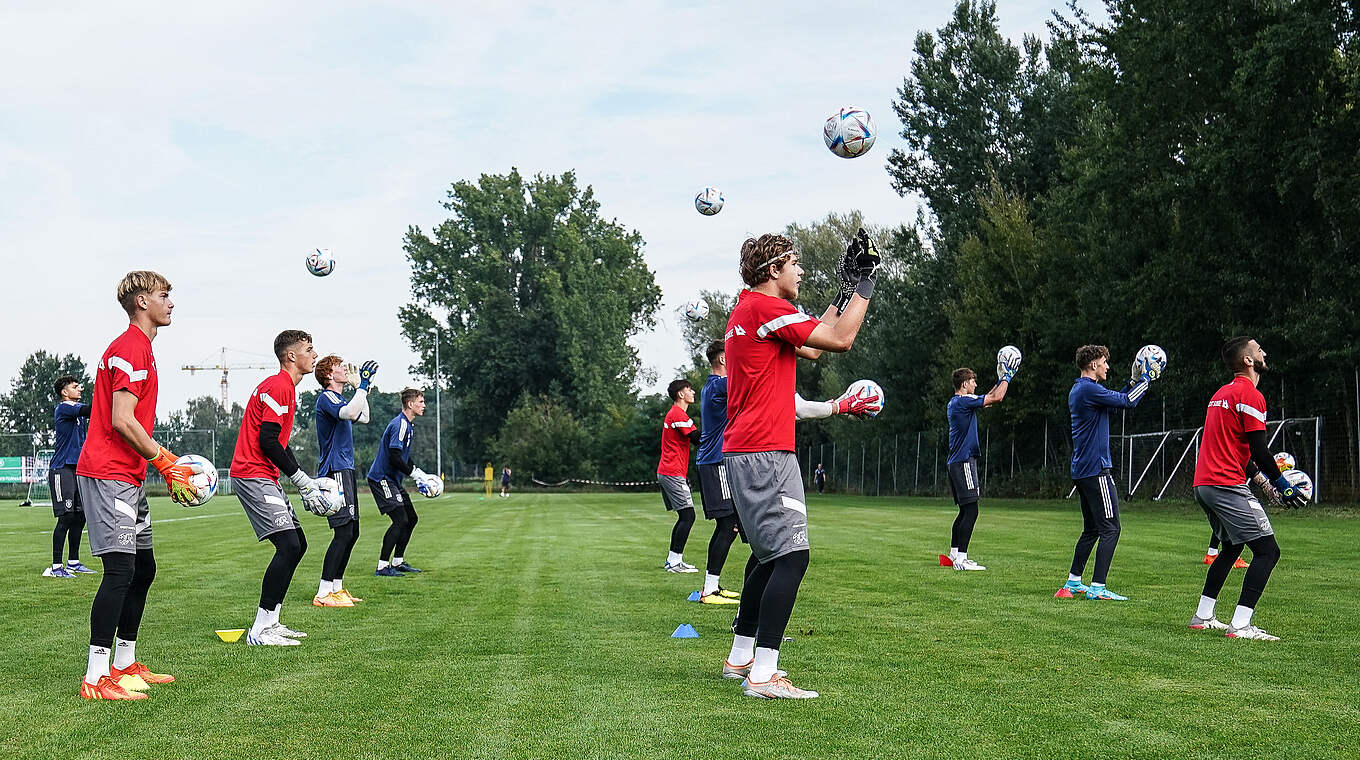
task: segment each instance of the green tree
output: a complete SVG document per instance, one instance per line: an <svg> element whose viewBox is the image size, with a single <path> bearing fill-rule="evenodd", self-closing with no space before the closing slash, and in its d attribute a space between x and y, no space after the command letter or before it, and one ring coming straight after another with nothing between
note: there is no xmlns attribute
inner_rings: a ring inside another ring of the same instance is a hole
<svg viewBox="0 0 1360 760"><path fill-rule="evenodd" d="M93 382L82 359L74 354L58 355L39 350L29 355L21 365L17 376L12 379L9 393L0 394L0 425L6 433L38 433L38 445L52 445L54 433L54 409L58 401L53 387L55 380L63 375L75 376L85 388L83 399L89 402L93 388Z"/></svg>
<svg viewBox="0 0 1360 760"><path fill-rule="evenodd" d="M514 169L508 175L482 175L476 183L461 181L453 185L443 206L453 215L427 235L417 227L409 228L404 246L412 266L413 303L402 308L399 315L406 338L423 358L416 371L433 378L432 329L438 319L442 336L440 373L456 402L453 438L466 458L484 459L488 444L523 394L556 398L579 419L592 420L608 413L611 406L632 404L631 388L639 370L639 359L627 339L653 323L661 295L642 257L642 238L616 222L602 219L592 188L580 189L573 172L524 180Z"/></svg>
<svg viewBox="0 0 1360 760"><path fill-rule="evenodd" d="M532 396L525 394L507 416L491 447L496 462L529 475L548 480L572 477L592 477L595 473L595 464L581 455L592 448L585 428L578 417L559 400L544 396Z"/></svg>

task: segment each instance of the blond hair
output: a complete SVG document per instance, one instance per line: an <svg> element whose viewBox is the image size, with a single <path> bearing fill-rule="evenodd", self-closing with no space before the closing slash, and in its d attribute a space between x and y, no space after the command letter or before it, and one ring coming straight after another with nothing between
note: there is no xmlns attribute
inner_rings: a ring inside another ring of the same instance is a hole
<svg viewBox="0 0 1360 760"><path fill-rule="evenodd" d="M116 298L130 318L135 315L137 307L136 299L138 295L145 293L149 294L163 290L168 292L173 288L166 278L156 272L148 270L138 270L127 273L120 281L116 290Z"/></svg>

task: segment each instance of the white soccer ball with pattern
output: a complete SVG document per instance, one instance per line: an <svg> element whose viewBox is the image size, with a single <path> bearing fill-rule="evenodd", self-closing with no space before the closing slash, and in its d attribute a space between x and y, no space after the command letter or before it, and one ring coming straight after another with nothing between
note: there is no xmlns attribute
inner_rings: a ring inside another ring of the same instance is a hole
<svg viewBox="0 0 1360 760"><path fill-rule="evenodd" d="M997 358L997 363L1013 370L1018 368L1021 364L1022 356L1021 350L1012 345L1007 345L998 351Z"/></svg>
<svg viewBox="0 0 1360 760"><path fill-rule="evenodd" d="M1306 498L1311 501L1314 491L1314 486L1310 476L1298 469L1291 469L1282 473L1282 476L1298 489Z"/></svg>
<svg viewBox="0 0 1360 760"><path fill-rule="evenodd" d="M444 486L442 479L440 477L432 475L427 475L423 481L423 487L417 489L421 494L427 498L435 498L442 494Z"/></svg>
<svg viewBox="0 0 1360 760"><path fill-rule="evenodd" d="M1165 371L1168 361L1168 357L1166 353L1160 346L1153 344L1143 346L1137 353L1136 361L1143 363L1149 363L1157 368L1159 372Z"/></svg>
<svg viewBox="0 0 1360 760"><path fill-rule="evenodd" d="M704 299L695 299L686 303L684 307L684 314L689 320L697 322L706 318L710 312L709 304Z"/></svg>
<svg viewBox="0 0 1360 760"><path fill-rule="evenodd" d="M826 121L824 127L824 140L827 148L836 155L843 158L854 158L865 154L872 146L876 138L876 129L869 113L863 109L854 107L846 107L831 115Z"/></svg>
<svg viewBox="0 0 1360 760"><path fill-rule="evenodd" d="M1294 457L1287 452L1280 452L1274 455L1274 461L1277 467L1282 473L1286 471L1295 469L1296 465Z"/></svg>
<svg viewBox="0 0 1360 760"><path fill-rule="evenodd" d="M702 215L711 216L717 214L722 210L725 201L720 189L712 186L706 186L697 193L694 200L695 207Z"/></svg>
<svg viewBox="0 0 1360 760"><path fill-rule="evenodd" d="M306 257L306 266L309 272L315 276L322 277L329 275L334 271L336 265L334 257L329 249L319 248Z"/></svg>
<svg viewBox="0 0 1360 760"><path fill-rule="evenodd" d="M879 384L872 380L862 379L849 384L846 393L864 398L877 397L876 408L866 412L865 416L876 417L881 412L885 402L884 392Z"/></svg>
<svg viewBox="0 0 1360 760"><path fill-rule="evenodd" d="M316 513L320 516L328 517L339 513L345 506L345 497L341 483L334 479L327 477L314 478L314 483L325 498L327 506L325 510Z"/></svg>
<svg viewBox="0 0 1360 760"><path fill-rule="evenodd" d="M196 474L190 479L196 490L197 494L195 498L189 502L182 505L186 507L196 507L204 505L217 494L219 479L217 468L204 456L189 454L177 458L175 464L180 465L193 463L202 466L202 473Z"/></svg>

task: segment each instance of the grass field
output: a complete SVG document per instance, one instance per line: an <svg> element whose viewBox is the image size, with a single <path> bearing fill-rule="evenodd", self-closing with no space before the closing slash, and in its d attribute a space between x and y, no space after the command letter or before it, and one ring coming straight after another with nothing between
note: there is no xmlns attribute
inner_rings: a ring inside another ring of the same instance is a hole
<svg viewBox="0 0 1360 760"><path fill-rule="evenodd" d="M1351 588L1359 570L1360 520L1332 511L1275 515L1283 555L1256 620L1284 639L1277 643L1235 641L1186 629L1203 580L1204 518L1192 505L1128 504L1110 586L1132 598L1126 604L1055 600L1081 520L1073 503L985 503L971 553L990 570L959 574L936 566L954 511L942 501L813 496L810 512L813 556L780 662L800 685L822 693L807 703L751 700L717 674L730 642L732 609L685 602L703 576L666 574L660 568L671 522L656 495L516 495L508 501L452 493L418 505L422 517L407 558L429 572L394 580L371 576L384 520L364 498L362 531L346 585L366 602L353 610L311 607L329 529L304 512L310 544L284 609L283 621L312 635L300 647L279 649L220 643L212 630L250 624L270 546L257 544L234 497L221 497L197 511L154 501L158 572L139 639L138 658L178 678L140 703L86 703L76 696L85 661L90 603L99 575L66 581L38 577L49 555L51 511L6 506L0 513L4 589L0 636L12 676L0 697L0 756L19 758L667 758L1091 758L1360 757L1359 604ZM699 522L686 557L701 566L711 524ZM1243 576L1234 570L1218 613L1230 615ZM724 584L734 587L748 552L737 545ZM669 639L679 623L693 623L701 639Z"/></svg>

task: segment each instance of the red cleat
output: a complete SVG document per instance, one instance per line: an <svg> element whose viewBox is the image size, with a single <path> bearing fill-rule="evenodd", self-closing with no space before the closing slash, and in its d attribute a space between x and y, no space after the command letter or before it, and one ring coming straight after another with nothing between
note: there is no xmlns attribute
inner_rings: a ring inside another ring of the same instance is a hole
<svg viewBox="0 0 1360 760"><path fill-rule="evenodd" d="M147 699L146 694L138 692L130 692L121 687L109 676L101 676L95 685L89 684L82 679L80 693L81 698L95 700L132 700Z"/></svg>
<svg viewBox="0 0 1360 760"><path fill-rule="evenodd" d="M1203 564L1208 565L1212 564L1216 555L1213 555L1206 553L1203 560Z"/></svg>
<svg viewBox="0 0 1360 760"><path fill-rule="evenodd" d="M1234 563L1233 568L1238 569L1245 569L1250 567L1249 563L1239 557Z"/></svg>

